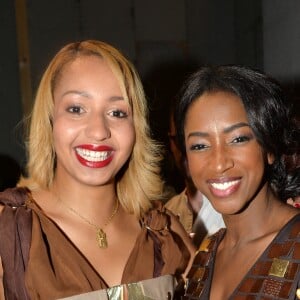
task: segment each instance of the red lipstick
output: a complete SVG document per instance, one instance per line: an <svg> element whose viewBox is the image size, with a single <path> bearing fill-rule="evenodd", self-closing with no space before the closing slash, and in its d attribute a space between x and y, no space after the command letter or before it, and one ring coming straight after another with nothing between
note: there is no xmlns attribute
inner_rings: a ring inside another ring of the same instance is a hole
<svg viewBox="0 0 300 300"><path fill-rule="evenodd" d="M75 148L75 153L78 160L81 164L87 167L92 168L101 168L106 166L112 161L113 157L113 150L114 149L109 146L105 145L101 145L83 144L85 145L80 145Z"/></svg>

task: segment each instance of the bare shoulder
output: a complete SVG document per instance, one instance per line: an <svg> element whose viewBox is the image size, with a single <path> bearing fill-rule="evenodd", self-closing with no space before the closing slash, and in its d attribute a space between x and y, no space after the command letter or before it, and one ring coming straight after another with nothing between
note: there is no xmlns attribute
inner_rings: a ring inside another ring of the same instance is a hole
<svg viewBox="0 0 300 300"><path fill-rule="evenodd" d="M38 205L40 209L42 209L44 213L46 213L48 217L50 217L54 219L59 215L60 216L62 211L58 210L57 202L58 204L58 199L54 197L53 193L51 192L47 189L37 189L32 191L31 192L32 198L37 205Z"/></svg>

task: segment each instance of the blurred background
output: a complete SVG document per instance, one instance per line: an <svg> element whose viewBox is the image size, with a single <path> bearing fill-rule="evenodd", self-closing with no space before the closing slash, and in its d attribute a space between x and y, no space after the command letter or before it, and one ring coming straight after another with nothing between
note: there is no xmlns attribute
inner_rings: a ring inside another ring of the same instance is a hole
<svg viewBox="0 0 300 300"><path fill-rule="evenodd" d="M0 0L0 34L1 38L0 57L0 95L2 104L0 110L0 189L14 185L26 161L26 155L24 147L24 130L23 121L30 111L37 86L42 74L53 55L66 43L86 39L97 39L105 41L120 49L135 65L142 79L149 103L150 113L150 124L155 138L167 145L168 115L174 97L185 77L202 65L211 64L240 64L259 69L271 75L283 85L294 108L295 114L299 115L300 81L300 0L134 0L50 0Z"/></svg>

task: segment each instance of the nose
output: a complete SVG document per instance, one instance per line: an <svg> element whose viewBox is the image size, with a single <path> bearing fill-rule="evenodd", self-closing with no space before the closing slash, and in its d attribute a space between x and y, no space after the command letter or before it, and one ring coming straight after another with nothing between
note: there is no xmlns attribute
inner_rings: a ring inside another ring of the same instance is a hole
<svg viewBox="0 0 300 300"><path fill-rule="evenodd" d="M111 137L111 133L110 128L108 122L105 118L105 116L101 115L95 113L89 117L86 128L86 135L93 140L97 141L101 141Z"/></svg>
<svg viewBox="0 0 300 300"><path fill-rule="evenodd" d="M215 147L214 145L214 150L212 151L211 162L212 165L215 170L218 174L223 174L234 166L234 159L230 152L230 150L228 146L216 145Z"/></svg>

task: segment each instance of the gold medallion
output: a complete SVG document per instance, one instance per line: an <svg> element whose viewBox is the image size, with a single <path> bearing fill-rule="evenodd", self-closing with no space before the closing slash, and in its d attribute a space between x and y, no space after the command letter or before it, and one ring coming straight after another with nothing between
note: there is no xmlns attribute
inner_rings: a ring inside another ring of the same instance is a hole
<svg viewBox="0 0 300 300"><path fill-rule="evenodd" d="M107 248L108 244L107 242L106 233L100 228L97 229L96 237L99 248Z"/></svg>
<svg viewBox="0 0 300 300"><path fill-rule="evenodd" d="M71 212L80 218L91 226L95 228L96 232L96 240L98 245L100 249L104 249L108 247L108 244L106 234L103 229L98 226L87 218L83 216L73 208L69 206L57 196L57 199ZM116 198L115 207L112 213L108 219L105 223L103 227L107 226L112 220L118 211L119 207L119 202Z"/></svg>

